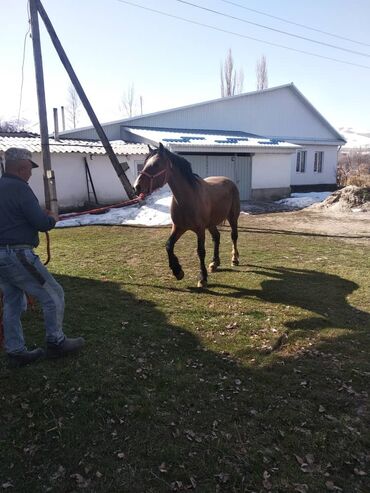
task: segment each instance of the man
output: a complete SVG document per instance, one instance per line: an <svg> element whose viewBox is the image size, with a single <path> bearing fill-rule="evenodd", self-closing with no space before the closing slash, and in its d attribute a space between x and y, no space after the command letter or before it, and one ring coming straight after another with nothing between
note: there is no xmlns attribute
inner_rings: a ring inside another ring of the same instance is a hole
<svg viewBox="0 0 370 493"><path fill-rule="evenodd" d="M45 232L55 227L58 216L42 210L37 199L28 184L33 169L39 166L31 160L32 154L26 149L12 147L5 152L5 172L0 179L0 290L3 294L3 323L5 350L8 356L9 366L14 367L24 366L46 356L48 358L55 358L79 351L85 344L83 337L67 338L63 333L64 293L62 288L48 271L33 250L39 243L38 231ZM21 315L25 308L25 293L37 298L43 309L46 337L46 353L41 347L30 351L26 349L21 322Z"/></svg>

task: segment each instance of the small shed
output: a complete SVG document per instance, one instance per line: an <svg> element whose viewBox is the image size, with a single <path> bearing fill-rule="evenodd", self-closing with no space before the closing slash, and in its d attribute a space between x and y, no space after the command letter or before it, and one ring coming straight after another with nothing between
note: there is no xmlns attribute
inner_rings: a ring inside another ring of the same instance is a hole
<svg viewBox="0 0 370 493"><path fill-rule="evenodd" d="M57 190L58 204L63 211L78 208L93 203L106 204L110 204L127 200L127 195L110 161L102 144L98 141L94 141L75 139L62 139L58 140L50 139L51 164L55 173ZM45 202L44 197L43 174L40 137L34 134L29 134L24 133L0 133L0 170L4 172L4 152L10 147L23 147L32 152L33 159L40 167L34 170L29 183L42 206ZM138 165L142 164L148 151L147 145L142 143L127 143L121 140L110 142L120 162L128 162L129 168L126 173L131 182L135 181ZM96 198L93 191L94 186Z"/></svg>

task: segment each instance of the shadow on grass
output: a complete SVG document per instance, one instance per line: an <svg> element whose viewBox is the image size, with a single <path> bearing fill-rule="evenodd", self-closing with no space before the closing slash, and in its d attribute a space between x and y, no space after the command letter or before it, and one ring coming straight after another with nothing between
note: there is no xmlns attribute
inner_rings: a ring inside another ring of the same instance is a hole
<svg viewBox="0 0 370 493"><path fill-rule="evenodd" d="M355 235L343 234L345 235L336 234L316 233L312 232L300 231L293 231L289 230L264 228L252 227L247 227L239 226L238 229L240 233L246 233L269 234L289 236L299 236L331 238L354 239L365 239L370 238L370 235L361 234Z"/></svg>
<svg viewBox="0 0 370 493"><path fill-rule="evenodd" d="M212 288L222 287L232 289L226 296L238 298L256 297L264 301L271 303L295 306L309 311L318 314L321 318L306 318L287 323L287 327L295 329L315 328L316 321L320 319L320 328L334 326L338 328L346 328L351 329L359 325L370 329L370 314L357 309L348 303L347 297L359 288L358 284L335 275L313 270L288 268L284 267L267 268L256 265L248 265L254 274L269 278L261 282L261 289L251 289L214 284L208 292L216 296L220 294Z"/></svg>
<svg viewBox="0 0 370 493"><path fill-rule="evenodd" d="M67 335L84 335L88 345L80 357L48 362L11 372L1 366L0 439L0 483L13 485L16 492L42 491L71 492L81 488L91 492L154 492L197 490L203 493L210 492L294 491L294 485L304 481L312 491L323 491L328 477L347 491L361 491L367 478L353 473L354 468L364 468L369 442L357 410L363 405L363 393L338 392L338 380L346 378L330 358L315 360L305 354L294 360L269 357L262 366L243 367L226 355L206 350L195 335L185 329L170 324L161 310L151 302L139 299L123 289L123 284L63 276L59 276L67 297L66 329ZM333 276L319 277L319 273L280 268L256 271L273 279L261 282L261 290L236 289L228 295L235 297L257 297L270 302L285 302L296 291L295 304L309 309L314 308L320 297L318 285L324 282L337 291L327 296L330 311L356 288L355 284ZM312 473L304 475L294 455L313 454ZM39 312L26 320L32 327L25 332L29 343L42 320ZM302 286L313 292L307 301L297 294ZM341 320L348 320L350 307L344 304ZM309 372L311 385L302 387L301 382ZM317 313L325 317L325 300ZM318 413L318 406L324 402L326 413ZM38 328L36 340L40 343L43 336Z"/></svg>
<svg viewBox="0 0 370 493"><path fill-rule="evenodd" d="M206 289L200 290L196 287L178 288L171 286L153 286L154 289L161 289L168 291L202 293L217 297L228 297L238 299L258 298L269 303L298 307L316 314L320 317L309 317L299 320L287 322L286 326L291 329L320 329L326 327L333 327L347 329L352 329L360 326L370 330L370 314L354 307L348 302L347 297L359 288L358 284L335 275L313 270L288 268L284 267L262 267L258 265L246 264L239 267L247 267L251 269L245 272L241 270L224 268L218 269L218 273L231 271L235 274L244 275L252 273L267 278L261 281L260 289L251 289L214 282L217 276L217 272L213 274Z"/></svg>

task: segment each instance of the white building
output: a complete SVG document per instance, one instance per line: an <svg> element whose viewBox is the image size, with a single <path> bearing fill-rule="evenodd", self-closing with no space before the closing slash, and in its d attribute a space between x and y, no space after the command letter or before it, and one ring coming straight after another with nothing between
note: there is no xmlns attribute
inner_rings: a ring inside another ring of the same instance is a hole
<svg viewBox="0 0 370 493"><path fill-rule="evenodd" d="M140 141L145 131L163 130L172 131L180 129L186 132L212 131L216 134L237 132L240 136L244 133L258 135L270 139L283 141L298 145L289 155L290 177L288 186L318 188L335 187L338 151L346 141L311 104L292 83L274 88L209 101L108 123L103 125L109 139L126 139L137 134L136 142ZM287 172L280 154L277 165L273 165L272 151L263 156L251 149L244 148L242 152L249 154L251 170L251 199L286 194L286 183L279 172L283 175ZM208 150L195 146L197 152L204 154L210 162L212 155L222 152L230 157L241 152L237 144L220 149L210 146ZM97 135L92 127L63 132L62 134L69 137L96 139ZM185 151L192 161L190 141ZM231 164L230 159L224 166L223 174L228 174L225 170ZM163 137L163 132L159 132L157 137ZM171 148L175 150L176 146L172 143Z"/></svg>
<svg viewBox="0 0 370 493"><path fill-rule="evenodd" d="M338 150L346 141L304 97L293 84L219 99L103 124L104 129L120 162L127 162L129 166L127 175L132 184L143 165L148 149L147 144L157 144L161 142L174 152L184 155L192 164L194 172L201 176L222 175L230 177L238 184L241 200L277 199L288 195L294 187L326 188L335 187ZM92 184L99 204L110 204L123 201L127 196L93 127L60 132L61 140L50 139L51 159L56 178L58 202L61 209L72 209L95 201ZM35 161L41 164L41 147L40 138L36 136L8 136L4 133L0 138L0 160L4 151L10 146L25 147L33 153ZM30 183L40 202L44 203L42 171L41 166L32 176Z"/></svg>
<svg viewBox="0 0 370 493"><path fill-rule="evenodd" d="M58 204L62 210L72 209L95 203L97 198L98 204L112 204L121 202L127 199L127 195L101 143L88 141L67 139L57 141L50 139L51 164L55 174ZM36 136L7 135L3 133L0 137L0 164L3 171L4 153L10 147L20 147L25 148L32 152L32 158L39 166L38 170L34 168L29 184L43 207L45 203L44 196L43 173L40 137ZM132 184L136 177L137 164L142 163L149 149L146 144L127 144L121 141L111 142L114 151L118 158L119 162L127 162L129 166L126 174Z"/></svg>

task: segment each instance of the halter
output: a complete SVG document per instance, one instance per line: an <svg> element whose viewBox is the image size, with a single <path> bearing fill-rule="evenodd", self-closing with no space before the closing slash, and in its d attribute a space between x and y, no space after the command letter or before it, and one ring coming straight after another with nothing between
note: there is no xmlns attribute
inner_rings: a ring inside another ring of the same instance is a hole
<svg viewBox="0 0 370 493"><path fill-rule="evenodd" d="M155 189L163 187L167 182L168 168L167 164L166 163L166 167L159 172L153 175L150 174L143 170L139 173L139 175L143 175L149 178L150 180L149 190L148 194L152 193L153 189L153 185L154 179L164 174L164 178L162 184Z"/></svg>

